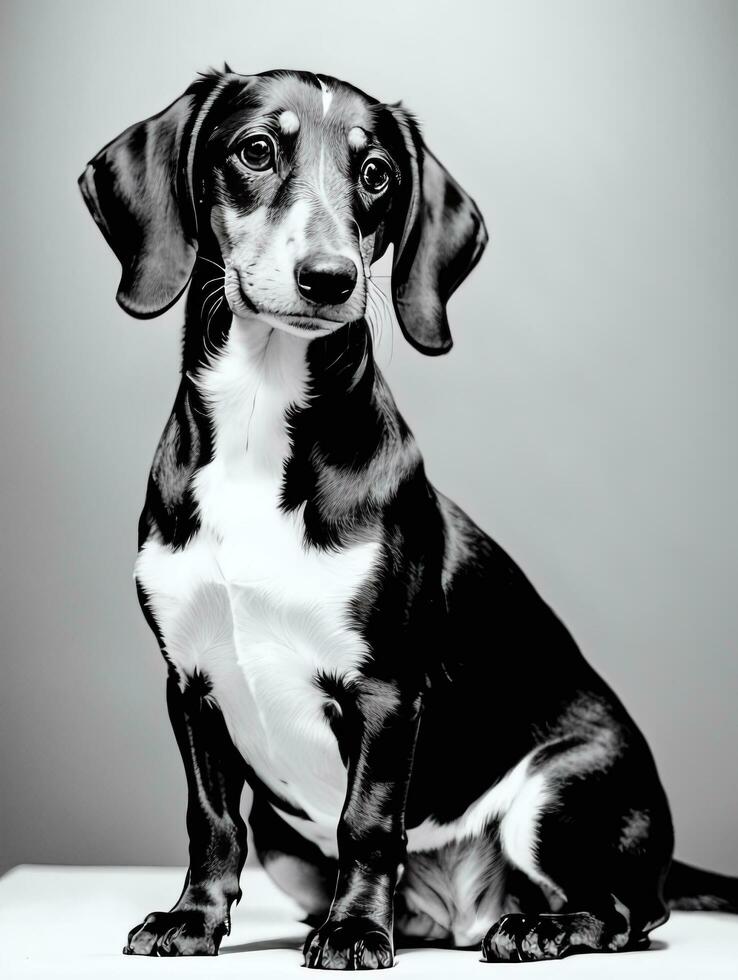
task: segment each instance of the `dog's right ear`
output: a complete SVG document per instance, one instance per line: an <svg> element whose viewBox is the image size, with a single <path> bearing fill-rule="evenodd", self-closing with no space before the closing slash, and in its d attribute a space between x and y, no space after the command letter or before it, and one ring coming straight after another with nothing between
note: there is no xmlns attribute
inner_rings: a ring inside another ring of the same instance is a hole
<svg viewBox="0 0 738 980"><path fill-rule="evenodd" d="M205 112L202 107L216 81L215 77L198 82L161 113L130 127L108 144L92 159L79 179L79 185L88 208L123 267L116 298L122 308L134 317L147 318L159 315L177 300L189 282L197 252L196 218L192 171L195 146Z"/></svg>

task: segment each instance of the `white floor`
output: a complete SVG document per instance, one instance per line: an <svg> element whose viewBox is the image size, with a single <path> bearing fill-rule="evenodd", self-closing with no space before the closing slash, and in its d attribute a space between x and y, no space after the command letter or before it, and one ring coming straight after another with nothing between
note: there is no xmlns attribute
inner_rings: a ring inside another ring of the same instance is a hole
<svg viewBox="0 0 738 980"><path fill-rule="evenodd" d="M152 980L233 977L256 980L275 977L303 979L301 945L308 928L298 922L296 907L272 885L261 869L248 868L243 876L244 899L234 913L232 935L224 940L219 958L162 959L123 956L121 952L129 928L150 911L170 908L180 891L184 873L178 869L142 868L86 868L19 866L0 879L0 976L5 980L20 978L71 978L75 980L119 978ZM567 977L628 978L704 980L714 977L738 978L738 917L711 913L675 913L667 925L656 931L654 945L650 951L611 955L581 955L558 962L506 965L483 964L475 952L431 949L403 949L397 954L396 977L500 978L511 980L527 975L542 980L550 976Z"/></svg>

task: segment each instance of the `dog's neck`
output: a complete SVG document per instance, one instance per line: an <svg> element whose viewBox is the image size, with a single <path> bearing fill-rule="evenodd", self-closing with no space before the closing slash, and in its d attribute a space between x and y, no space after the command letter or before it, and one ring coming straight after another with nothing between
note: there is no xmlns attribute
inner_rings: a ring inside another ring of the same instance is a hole
<svg viewBox="0 0 738 980"><path fill-rule="evenodd" d="M182 368L186 379L197 377L204 368L215 363L224 352L237 347L240 361L248 371L260 372L265 381L281 378L285 385L294 380L295 389L286 421L290 428L296 458L300 455L330 459L333 464L360 469L375 458L380 448L407 441L409 434L374 359L371 331L365 319L350 323L325 336L294 336L255 315L246 319L234 317L225 302L213 311L217 295L209 299L213 289L212 279L219 272L211 263L197 261L187 299ZM207 404L194 404L196 417L207 418Z"/></svg>
<svg viewBox="0 0 738 980"><path fill-rule="evenodd" d="M247 438L255 436L251 448L267 455L272 478L279 478L279 507L286 513L301 512L306 542L330 548L347 541L376 536L376 524L386 507L397 506L401 495L416 502L429 496L422 461L415 443L373 359L370 329L365 321L348 324L327 337L304 340L279 333L261 321L235 321L225 303L213 315L202 295L212 268L198 262L187 299L181 385L152 469L149 508L142 517L140 540L145 540L154 522L164 540L179 544L189 539L197 525L197 506L188 487L198 471L212 462L220 448L218 426L207 391L208 382L229 386L237 402L223 433L228 458L238 468L238 453L249 449ZM298 357L301 368L289 376L298 380L294 398L284 396L290 377L260 403L258 420L251 415L251 404L242 394L249 381L239 384L239 364L245 364L247 376L260 356L259 368L290 368ZM252 421L263 427L256 433Z"/></svg>
<svg viewBox="0 0 738 980"><path fill-rule="evenodd" d="M331 393L335 396L342 392L356 402L359 398L370 399L378 377L373 356L373 348L369 326L364 319L342 326L329 335L293 334L275 325L273 320L255 314L243 318L234 316L226 303L221 286L222 276L217 273L222 264L216 259L204 258L197 261L187 296L182 363L182 373L192 375L224 350L232 328L242 335L246 354L252 359L255 366L260 365L266 370L278 363L280 358L292 360L302 356L309 368L312 395Z"/></svg>

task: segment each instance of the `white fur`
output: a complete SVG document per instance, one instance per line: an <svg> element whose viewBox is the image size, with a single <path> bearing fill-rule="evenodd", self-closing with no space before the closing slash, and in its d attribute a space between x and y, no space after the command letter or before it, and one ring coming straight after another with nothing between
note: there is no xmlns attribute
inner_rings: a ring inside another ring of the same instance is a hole
<svg viewBox="0 0 738 980"><path fill-rule="evenodd" d="M326 168L325 164L326 152L325 144L321 142L317 180L317 190L319 199L322 206L322 210L331 217L338 230L339 239L344 230L344 226L335 206L334 206L332 197L326 184ZM353 250L348 250L343 252L354 258Z"/></svg>
<svg viewBox="0 0 738 980"><path fill-rule="evenodd" d="M544 772L537 772L526 777L500 821L499 828L501 850L511 864L523 871L531 880L547 891L552 890L560 894L560 890L539 868L536 857L539 820L541 814L552 798Z"/></svg>
<svg viewBox="0 0 738 980"><path fill-rule="evenodd" d="M291 404L306 404L306 341L253 320L234 319L224 353L195 377L214 424L214 459L197 473L192 483L201 518L201 530L184 549L176 551L152 538L142 547L135 573L150 597L153 613L163 635L167 654L184 682L196 670L207 676L236 746L265 783L302 809L334 835L346 792L346 772L323 709L327 696L312 682L316 669L350 679L368 654L362 639L350 626L347 608L376 563L379 542L365 542L337 552L324 552L304 544L302 510L286 515L278 507L284 461L291 449L284 416Z"/></svg>
<svg viewBox="0 0 738 980"><path fill-rule="evenodd" d="M368 137L366 132L361 127L355 126L349 130L347 137L350 148L355 151L360 151L366 148Z"/></svg>
<svg viewBox="0 0 738 980"><path fill-rule="evenodd" d="M327 696L312 682L316 669L350 679L369 654L361 638L350 626L347 608L378 560L379 542L365 542L337 552L323 552L304 544L302 510L285 515L278 506L285 460L291 448L284 418L290 406L307 404L306 340L274 329L259 319L234 318L225 350L191 379L201 392L214 426L213 459L192 480L202 527L185 548L176 551L152 537L140 551L135 576L147 592L169 659L178 671L183 687L196 670L207 676L236 746L262 781L308 814L310 821L283 814L284 819L331 856L337 855L336 830L346 791L346 771L324 712ZM488 862L481 861L485 828L497 822L502 855L544 887L555 888L537 867L535 856L538 819L550 796L543 772L531 773L527 756L449 825L429 819L407 831L409 870L418 929L427 916L451 931L457 942L476 942L499 903L499 888L490 888L481 906L476 900ZM435 872L424 853L447 847L460 848L458 865L447 881L454 912L443 920L430 899Z"/></svg>
<svg viewBox="0 0 738 980"><path fill-rule="evenodd" d="M525 757L500 780L469 806L465 812L455 821L439 824L430 817L417 827L408 829L408 850L424 851L436 849L450 843L459 842L467 838L480 836L489 824L499 820L511 811L515 802L524 790L530 778L528 774L529 757Z"/></svg>
<svg viewBox="0 0 738 980"><path fill-rule="evenodd" d="M401 885L407 915L398 923L403 932L430 938L450 938L456 946L476 945L502 912L505 896L505 869L493 836L482 837L470 838L432 853L416 852L408 856L407 871Z"/></svg>
<svg viewBox="0 0 738 980"><path fill-rule="evenodd" d="M501 852L507 861L522 871L533 881L549 892L561 895L560 890L539 868L536 857L539 817L554 797L543 771L531 772L531 759L535 753L530 753L479 798L456 820L449 823L439 824L430 817L417 827L408 829L408 851L427 851L481 836L488 825L498 823Z"/></svg>
<svg viewBox="0 0 738 980"><path fill-rule="evenodd" d="M328 88L319 76L316 76L320 85L322 93L322 103L323 117L325 118L330 108L333 96Z"/></svg>
<svg viewBox="0 0 738 980"><path fill-rule="evenodd" d="M283 133L287 135L295 134L300 129L300 122L298 117L294 111L290 110L285 110L280 114L278 122Z"/></svg>

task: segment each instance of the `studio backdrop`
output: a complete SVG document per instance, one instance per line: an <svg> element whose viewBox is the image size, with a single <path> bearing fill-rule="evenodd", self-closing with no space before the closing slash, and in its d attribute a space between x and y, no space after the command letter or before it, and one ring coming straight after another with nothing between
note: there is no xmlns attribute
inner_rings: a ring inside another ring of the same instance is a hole
<svg viewBox="0 0 738 980"><path fill-rule="evenodd" d="M0 740L1 869L20 863L185 864L184 778L164 707L165 666L138 608L132 577L137 527L150 462L176 388L182 304L152 323L130 319L114 303L119 270L82 203L76 180L86 161L111 137L173 101L200 71L227 61L240 73L290 66L337 76L416 113L428 144L479 204L492 237L483 260L448 309L456 344L448 357L428 359L409 348L389 318L383 326L378 356L401 410L419 440L430 478L508 550L571 630L591 663L617 691L650 741L672 805L679 857L729 873L738 874L738 688L736 564L738 298L737 71L738 5L728 2L375 2L367 6L342 2L6 2L0 15L3 189L1 447L2 633Z"/></svg>

